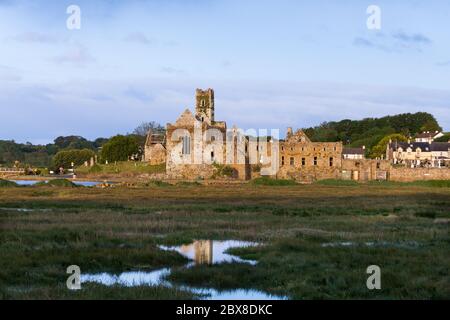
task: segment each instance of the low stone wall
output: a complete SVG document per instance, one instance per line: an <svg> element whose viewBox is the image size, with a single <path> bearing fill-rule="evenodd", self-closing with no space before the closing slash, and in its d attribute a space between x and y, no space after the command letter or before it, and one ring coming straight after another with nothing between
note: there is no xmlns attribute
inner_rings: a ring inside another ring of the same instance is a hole
<svg viewBox="0 0 450 320"><path fill-rule="evenodd" d="M421 180L450 180L450 168L391 168L389 175L391 181L406 182L416 181Z"/></svg>

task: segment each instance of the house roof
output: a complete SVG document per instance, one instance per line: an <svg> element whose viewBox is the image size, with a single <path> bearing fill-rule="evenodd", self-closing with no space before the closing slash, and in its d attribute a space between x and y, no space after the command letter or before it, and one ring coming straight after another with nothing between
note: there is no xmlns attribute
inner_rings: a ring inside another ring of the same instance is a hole
<svg viewBox="0 0 450 320"><path fill-rule="evenodd" d="M423 132L419 134L416 135L416 138L432 138L438 135L441 132L435 131L437 132Z"/></svg>
<svg viewBox="0 0 450 320"><path fill-rule="evenodd" d="M343 154L354 155L364 155L365 153L365 149L361 148L350 148L344 147L343 150Z"/></svg>
<svg viewBox="0 0 450 320"><path fill-rule="evenodd" d="M450 143L442 142L432 142L431 144L426 142L410 142L412 143L404 142L393 142L388 146L392 149L396 149L401 148L404 150L408 149L406 148L410 148L413 150L417 150L415 149L419 148L423 151L428 152L432 151L436 152L443 151L448 151L450 148Z"/></svg>
<svg viewBox="0 0 450 320"><path fill-rule="evenodd" d="M448 151L450 148L450 143L442 142L432 142L430 146L431 151Z"/></svg>
<svg viewBox="0 0 450 320"><path fill-rule="evenodd" d="M401 148L404 150L408 149L406 148L410 148L413 150L417 150L415 149L419 148L423 151L430 151L430 144L426 142L409 142L411 143L405 142L393 142L390 144L390 148L395 149Z"/></svg>

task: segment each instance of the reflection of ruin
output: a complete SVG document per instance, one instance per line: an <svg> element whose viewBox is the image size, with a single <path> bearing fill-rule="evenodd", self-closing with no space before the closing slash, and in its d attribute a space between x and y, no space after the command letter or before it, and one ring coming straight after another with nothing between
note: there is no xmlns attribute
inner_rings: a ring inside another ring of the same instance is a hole
<svg viewBox="0 0 450 320"><path fill-rule="evenodd" d="M209 240L203 240L199 241L195 241L194 244L195 256L195 260L196 264L212 264L213 262L213 241Z"/></svg>

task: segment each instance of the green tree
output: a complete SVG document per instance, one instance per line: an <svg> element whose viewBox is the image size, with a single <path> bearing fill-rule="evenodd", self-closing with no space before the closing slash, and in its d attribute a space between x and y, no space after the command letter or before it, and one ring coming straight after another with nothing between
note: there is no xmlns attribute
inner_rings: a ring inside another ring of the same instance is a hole
<svg viewBox="0 0 450 320"><path fill-rule="evenodd" d="M66 168L70 168L72 163L76 166L82 165L85 161L89 161L95 154L92 150L86 149L81 150L64 150L59 152L54 156L53 161L53 166L56 170L61 167Z"/></svg>
<svg viewBox="0 0 450 320"><path fill-rule="evenodd" d="M420 129L422 132L427 131L433 132L436 131L441 131L442 129L438 124L437 122L432 120L427 120Z"/></svg>
<svg viewBox="0 0 450 320"><path fill-rule="evenodd" d="M138 153L139 149L138 143L135 137L129 136L118 135L111 138L108 142L103 145L101 152L101 157L103 161L110 161L108 162L117 161L124 161L128 160L131 155Z"/></svg>
<svg viewBox="0 0 450 320"><path fill-rule="evenodd" d="M436 142L446 142L450 141L450 133L445 133L444 136L441 137L434 140Z"/></svg>
<svg viewBox="0 0 450 320"><path fill-rule="evenodd" d="M63 149L94 149L93 143L82 137L78 136L60 136L54 140L54 143L58 148Z"/></svg>
<svg viewBox="0 0 450 320"><path fill-rule="evenodd" d="M394 141L403 142L407 141L407 139L404 135L400 134L390 134L381 139L372 149L370 156L373 158L382 157L386 152L387 146L390 140Z"/></svg>

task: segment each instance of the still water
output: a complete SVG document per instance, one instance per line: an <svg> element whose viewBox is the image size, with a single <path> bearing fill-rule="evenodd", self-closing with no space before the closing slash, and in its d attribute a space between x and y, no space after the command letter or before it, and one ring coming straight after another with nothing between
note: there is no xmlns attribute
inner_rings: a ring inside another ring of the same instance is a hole
<svg viewBox="0 0 450 320"><path fill-rule="evenodd" d="M81 282L94 282L109 286L116 285L121 285L126 287L141 286L155 286L159 285L176 288L192 292L203 296L205 300L283 300L288 298L281 296L274 296L261 291L242 289L237 288L233 290L221 291L210 288L201 288L186 286L179 286L164 279L171 273L171 268L165 268L149 272L136 271L132 272L126 272L116 275L108 273L90 274L81 275ZM192 244L172 247L160 246L162 250L176 251L192 261L183 267L192 269L195 265L208 264L232 263L234 262L255 265L256 261L242 259L227 253L227 249L244 247L257 246L258 244L253 242L237 241L231 240L227 241L223 241L201 240L203 241L196 241Z"/></svg>
<svg viewBox="0 0 450 320"><path fill-rule="evenodd" d="M48 180L9 180L21 186L31 186L37 184L35 183L44 182L48 183ZM73 184L86 187L93 187L102 183L103 182L91 181L72 181Z"/></svg>

